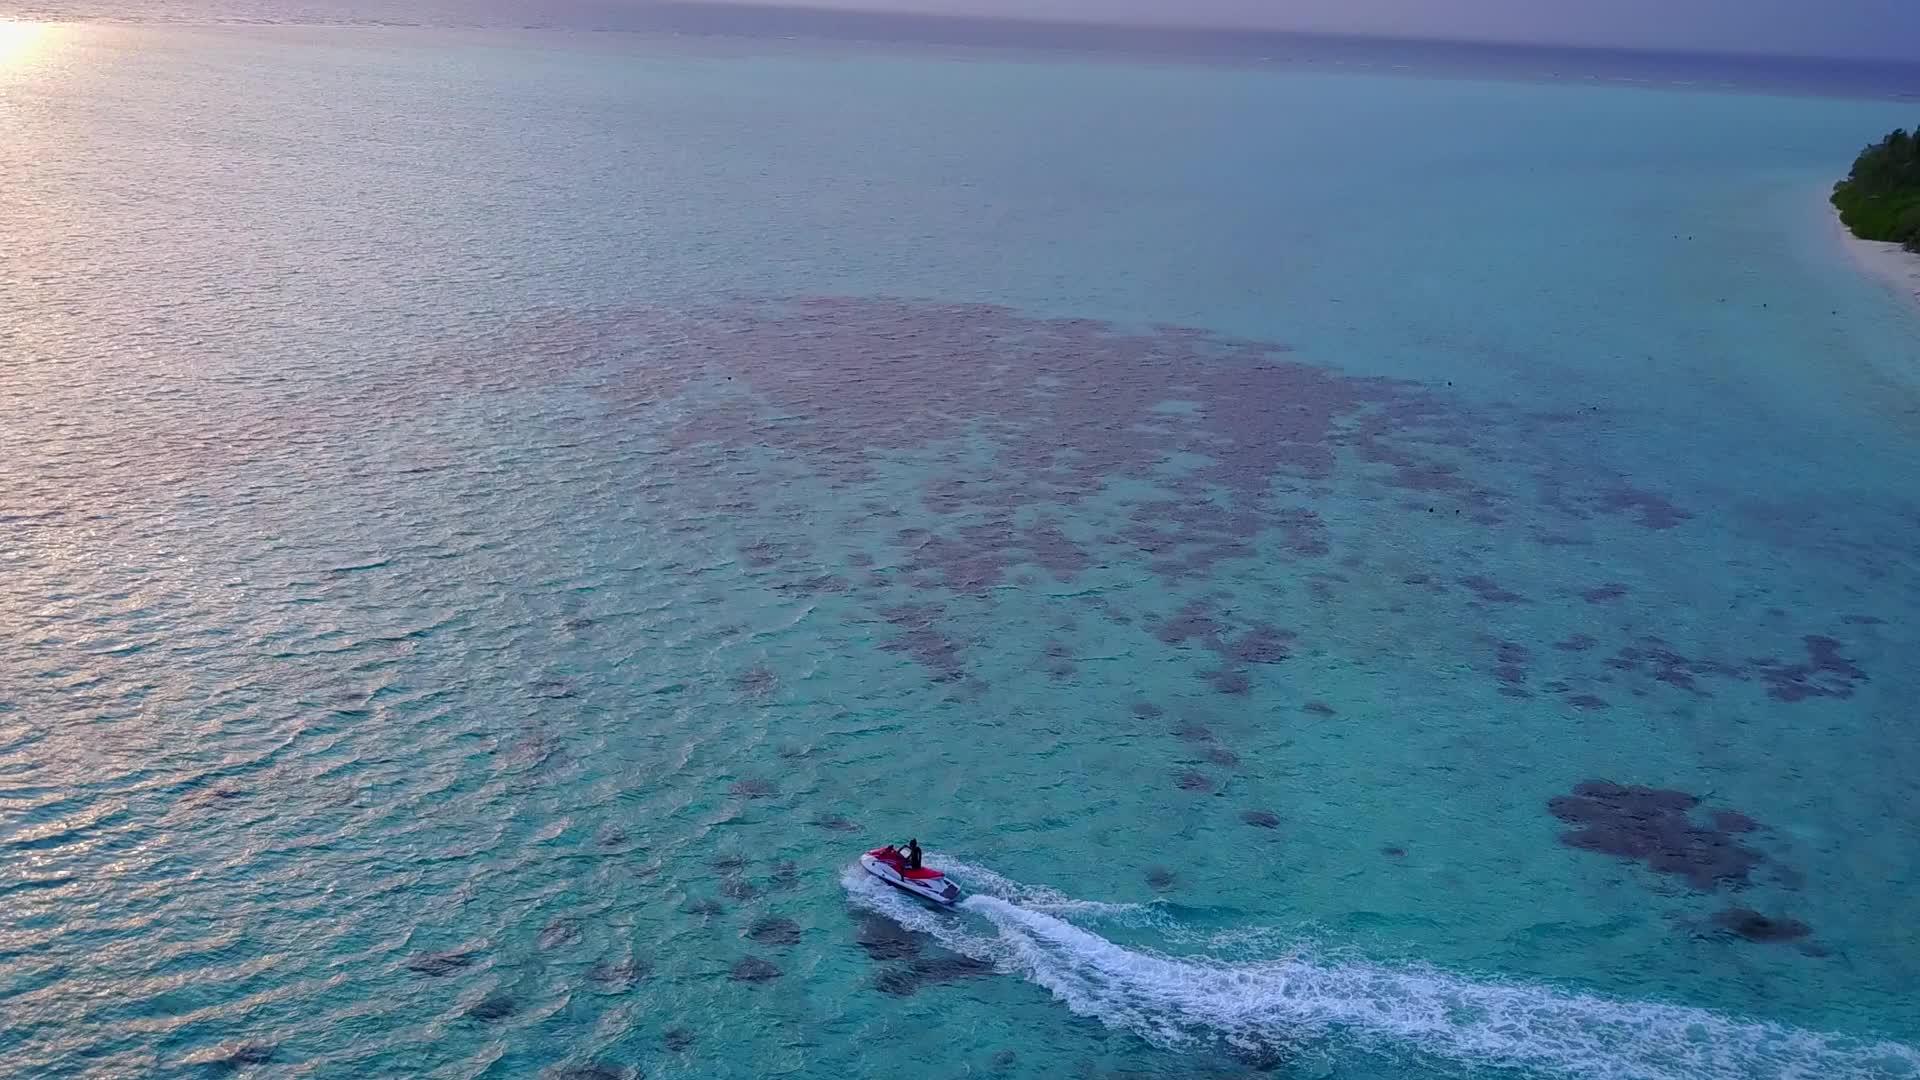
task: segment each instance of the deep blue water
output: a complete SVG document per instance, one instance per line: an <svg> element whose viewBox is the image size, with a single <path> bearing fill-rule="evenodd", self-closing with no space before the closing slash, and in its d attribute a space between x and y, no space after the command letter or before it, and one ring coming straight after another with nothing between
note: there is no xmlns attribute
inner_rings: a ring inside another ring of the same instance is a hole
<svg viewBox="0 0 1920 1080"><path fill-rule="evenodd" d="M1910 118L1911 106L1776 79L1774 95L1285 65L865 43L455 28L80 25L0 37L0 397L0 999L0 1069L15 1075L686 1076L1914 1077L1919 1071L1915 742L1920 313L1847 259L1821 199L1858 144ZM890 896L851 869L858 850L913 833L975 896L949 915Z"/></svg>

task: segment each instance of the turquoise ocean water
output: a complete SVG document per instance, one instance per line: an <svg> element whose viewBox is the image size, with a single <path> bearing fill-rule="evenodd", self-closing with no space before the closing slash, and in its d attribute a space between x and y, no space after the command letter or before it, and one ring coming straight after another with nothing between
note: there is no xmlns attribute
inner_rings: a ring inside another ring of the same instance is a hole
<svg viewBox="0 0 1920 1080"><path fill-rule="evenodd" d="M478 29L76 25L0 34L0 1068L14 1076L1297 1077L1920 1077L1916 710L1920 637L1920 312L1849 261L1821 200L1858 145L1915 117L1912 102L1106 55ZM973 893L956 913L931 913L860 878L856 852L912 833Z"/></svg>

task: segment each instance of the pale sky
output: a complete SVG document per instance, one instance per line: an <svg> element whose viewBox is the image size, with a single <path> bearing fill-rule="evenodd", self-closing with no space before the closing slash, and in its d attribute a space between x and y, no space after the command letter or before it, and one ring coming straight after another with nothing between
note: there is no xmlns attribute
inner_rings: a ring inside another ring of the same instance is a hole
<svg viewBox="0 0 1920 1080"><path fill-rule="evenodd" d="M1192 25L1250 26L1329 32L1726 51L1875 57L1920 60L1920 0L802 0L804 6L829 6L920 13L959 13L1104 22L1159 22Z"/></svg>

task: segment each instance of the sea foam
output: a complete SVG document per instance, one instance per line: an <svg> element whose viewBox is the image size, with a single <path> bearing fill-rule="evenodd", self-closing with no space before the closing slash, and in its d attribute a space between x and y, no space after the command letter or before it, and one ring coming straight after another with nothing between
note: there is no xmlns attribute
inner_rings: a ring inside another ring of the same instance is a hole
<svg viewBox="0 0 1920 1080"><path fill-rule="evenodd" d="M1329 961L1307 940L1268 960L1227 960L1124 947L1071 920L1173 921L1152 905L1116 905L1074 898L947 859L955 878L975 889L953 913L934 911L852 868L843 879L853 903L1044 988L1073 1011L1167 1048L1194 1049L1210 1041L1305 1054L1365 1053L1561 1076L1600 1076L1629 1080L1755 1080L1759 1078L1920 1077L1920 1051L1904 1044L1809 1030L1656 1001L1619 1000L1526 982L1466 977L1429 966Z"/></svg>

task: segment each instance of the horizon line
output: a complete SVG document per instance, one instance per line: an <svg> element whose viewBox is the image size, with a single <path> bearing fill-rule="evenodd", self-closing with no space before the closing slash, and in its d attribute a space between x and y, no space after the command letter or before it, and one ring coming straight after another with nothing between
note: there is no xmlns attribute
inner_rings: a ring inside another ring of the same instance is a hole
<svg viewBox="0 0 1920 1080"><path fill-rule="evenodd" d="M1831 53L1586 42L1548 39L1452 36L1322 29L1227 22L1192 22L1150 17L1104 20L1018 13L985 13L950 11L904 11L869 5L859 0L843 5L806 2L783 3L772 0L648 0L634 10L656 9L709 10L719 8L807 16L862 16L910 22L945 24L1010 24L1067 31L1114 31L1135 36L1160 31L1219 37L1246 35L1370 43L1551 50L1598 54L1623 53L1673 57L1874 63L1920 72L1920 60L1907 55L1879 54L1840 55Z"/></svg>
<svg viewBox="0 0 1920 1080"><path fill-rule="evenodd" d="M599 19L572 25L559 21L438 23L402 17L264 22L260 19L104 17L99 15L67 18L25 17L0 11L0 21L57 25L273 26L549 30L637 32L682 32L720 36L797 36L807 28L672 26L672 16L722 12L736 16L758 14L805 23L829 19L863 19L915 28L1014 26L1056 34L1055 40L1018 42L944 39L928 36L910 39L919 44L1011 48L1088 48L1094 51L1183 53L1177 48L1126 50L1128 44L1178 45L1159 36L1172 34L1192 44L1291 40L1347 43L1365 46L1410 46L1567 54L1597 57L1627 55L1677 59L1871 65L1879 69L1911 73L1914 83L1899 90L1898 97L1920 96L1920 59L1886 54L1840 55L1831 53L1590 42L1544 39L1430 35L1215 22L1186 22L1152 17L1105 20L1010 13L904 11L872 5L874 0L856 0L843 4L765 0L642 0L629 6L598 9ZM1067 40L1066 35L1106 34L1121 40L1097 42ZM667 25L646 25L647 14L667 16ZM1262 59L1253 48L1237 50L1244 56ZM617 13L632 16L633 22L606 18ZM821 34L821 38L847 40L849 35Z"/></svg>

